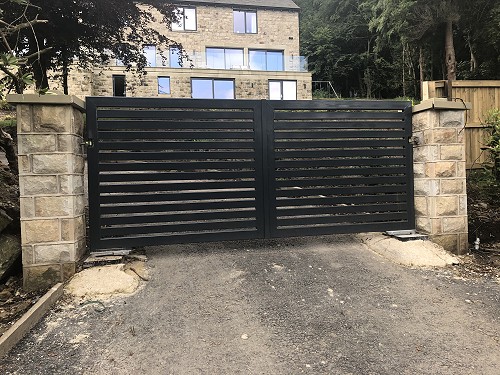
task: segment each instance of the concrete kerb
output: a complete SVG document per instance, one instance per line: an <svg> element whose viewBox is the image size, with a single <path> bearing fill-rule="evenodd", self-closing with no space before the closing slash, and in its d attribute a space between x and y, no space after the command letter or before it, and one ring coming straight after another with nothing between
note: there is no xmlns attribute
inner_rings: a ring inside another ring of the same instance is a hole
<svg viewBox="0 0 500 375"><path fill-rule="evenodd" d="M0 358L4 357L41 319L53 305L63 294L64 287L63 283L58 283L53 287L42 297L8 330L0 337Z"/></svg>

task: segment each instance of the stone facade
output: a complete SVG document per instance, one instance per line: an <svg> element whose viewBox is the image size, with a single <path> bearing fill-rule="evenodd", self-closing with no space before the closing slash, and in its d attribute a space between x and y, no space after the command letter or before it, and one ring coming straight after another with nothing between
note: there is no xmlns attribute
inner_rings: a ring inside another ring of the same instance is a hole
<svg viewBox="0 0 500 375"><path fill-rule="evenodd" d="M311 73L299 69L295 66L299 58L299 12L294 10L256 9L257 14L258 30L257 34L234 34L233 24L233 7L196 5L197 20L197 31L171 31L169 27L157 21L152 24L154 28L170 39L181 44L191 60L182 68L169 68L169 54L167 46L157 46L157 67L146 67L146 75L125 71L123 67L116 66L115 61L108 66L97 67L91 71L83 71L74 67L68 79L69 93L83 98L87 96L113 96L113 75L125 75L127 96L191 98L191 78L214 78L235 79L235 98L240 99L269 99L268 80L289 80L297 82L297 99L312 99L312 82ZM244 64L241 68L221 70L206 68L205 51L207 47L226 48L239 48L244 50ZM249 70L249 49L283 51L285 62L285 71L261 71ZM157 80L159 76L170 77L171 94L158 94L158 85ZM53 90L63 91L57 80L50 85ZM162 18L158 11L150 10L158 21Z"/></svg>
<svg viewBox="0 0 500 375"><path fill-rule="evenodd" d="M425 101L414 108L413 125L414 138L417 144L414 151L415 195L416 223L417 230L430 235L431 239L442 246L447 250L457 254L465 254L468 250L468 235L465 154L465 139L464 135L465 117L465 109L462 103L449 102L444 99L433 99Z"/></svg>
<svg viewBox="0 0 500 375"><path fill-rule="evenodd" d="M84 183L84 159L82 149L84 120L83 119L84 103L75 97L63 96L41 96L29 94L27 95L8 95L7 100L17 106L18 139L22 254L24 277L24 285L27 290L42 289L53 286L55 283L66 280L76 272L76 263L85 252Z"/></svg>

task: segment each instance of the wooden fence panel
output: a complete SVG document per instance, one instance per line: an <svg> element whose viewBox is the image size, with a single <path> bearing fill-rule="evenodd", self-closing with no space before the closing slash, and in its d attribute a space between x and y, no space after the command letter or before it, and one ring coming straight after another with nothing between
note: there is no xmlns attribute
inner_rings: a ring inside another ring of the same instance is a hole
<svg viewBox="0 0 500 375"><path fill-rule="evenodd" d="M465 133L466 141L466 154L467 168L481 168L483 163L489 163L489 156L484 147L488 134L488 130L484 125L486 116L488 111L495 108L500 108L500 81L481 81L452 81L452 98L455 100L463 100L464 102L472 104L472 109L467 112ZM447 91L446 89L447 81L428 81L422 83L422 100L434 98L445 98Z"/></svg>

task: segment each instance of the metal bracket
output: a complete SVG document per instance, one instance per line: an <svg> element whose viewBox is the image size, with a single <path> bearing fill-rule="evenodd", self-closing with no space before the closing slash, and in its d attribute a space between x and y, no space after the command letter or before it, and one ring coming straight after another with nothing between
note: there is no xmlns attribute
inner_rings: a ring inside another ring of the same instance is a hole
<svg viewBox="0 0 500 375"><path fill-rule="evenodd" d="M82 143L81 144L82 146L86 146L86 147L90 148L94 147L94 143L92 139L87 139L89 140L86 140Z"/></svg>

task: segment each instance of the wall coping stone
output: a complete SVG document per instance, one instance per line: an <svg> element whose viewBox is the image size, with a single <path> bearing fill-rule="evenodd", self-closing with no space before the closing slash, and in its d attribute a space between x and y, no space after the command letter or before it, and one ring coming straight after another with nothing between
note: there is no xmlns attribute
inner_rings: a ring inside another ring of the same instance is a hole
<svg viewBox="0 0 500 375"><path fill-rule="evenodd" d="M75 108L81 111L85 111L85 101L73 95L49 95L27 94L8 94L6 97L8 103L13 104L21 104L52 105L70 105Z"/></svg>
<svg viewBox="0 0 500 375"><path fill-rule="evenodd" d="M413 114L426 111L431 109L438 110L469 110L472 108L471 103L468 103L460 101L449 101L444 98L433 98L422 101L420 104L413 106Z"/></svg>

